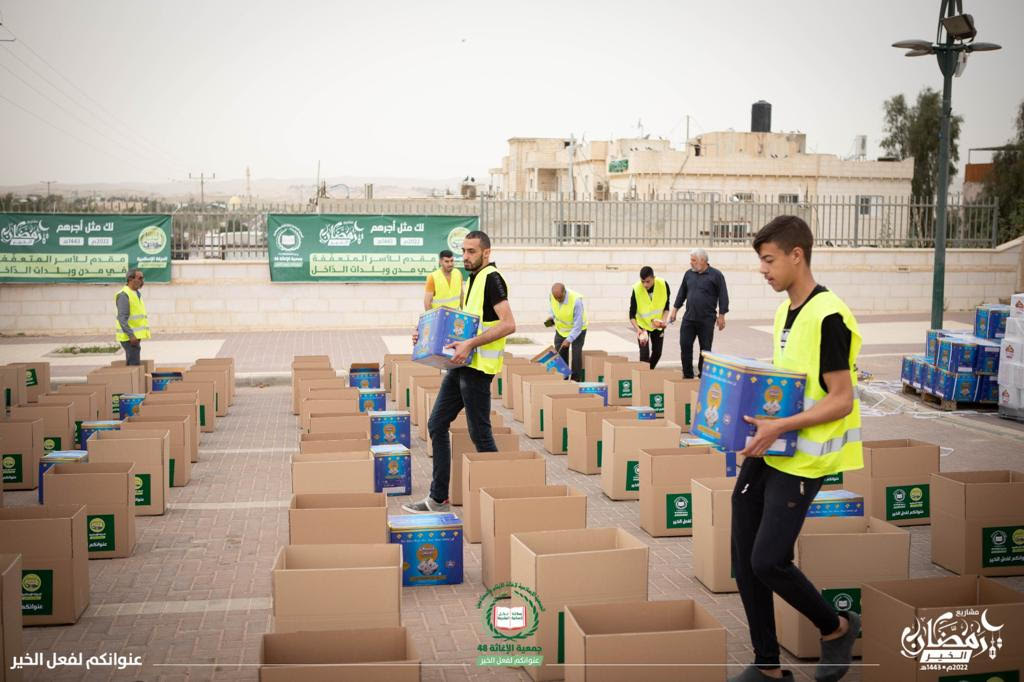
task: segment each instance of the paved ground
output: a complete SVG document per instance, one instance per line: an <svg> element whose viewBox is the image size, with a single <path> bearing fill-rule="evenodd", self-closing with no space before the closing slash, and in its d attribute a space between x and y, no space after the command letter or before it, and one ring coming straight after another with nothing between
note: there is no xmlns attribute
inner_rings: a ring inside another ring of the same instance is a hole
<svg viewBox="0 0 1024 682"><path fill-rule="evenodd" d="M256 680L260 637L270 626L270 569L277 551L288 540L286 508L290 494L288 462L299 438L286 386L240 388L229 416L219 422L218 432L205 436L190 486L171 490L171 508L165 516L138 518L138 545L131 559L90 561L91 605L77 625L25 629L25 641L28 651L138 654L144 661L142 669L84 676L77 670L32 672L28 680ZM412 632L424 664L423 679L452 681L470 679L527 680L522 670L481 670L474 666L476 644L487 641L474 606L481 593L479 544L466 548L466 581L460 586L403 589L403 622ZM651 599L693 598L708 608L728 630L730 663L740 666L752 659L743 615L737 595L712 595L693 579L690 538L652 539L639 527L638 502L611 502L600 491L599 478L568 471L565 457L547 456L549 484L569 484L588 493L588 526L624 528L651 546L649 591ZM1024 432L1011 423L986 417L943 415L916 407L889 391L891 384L881 382L865 398L865 434L868 439L913 437L943 445L942 469L1023 468ZM208 335L224 339L219 355L235 355L238 371L285 370L294 354L330 353L336 367L379 357L383 351L379 335L353 332ZM761 356L768 346L768 336L751 328L736 323L720 337L720 350ZM912 528L911 574L916 577L947 574L930 562L929 528ZM913 348L875 343L865 351L864 368L891 380L892 352L911 352ZM414 498L423 497L429 480L429 459L414 435ZM34 492L5 493L8 505L34 505ZM521 437L521 447L543 451L541 442ZM1002 581L1024 591L1024 578L1009 578ZM807 680L814 667L797 668L799 678ZM3 339L0 344L27 343L26 339ZM407 498L391 498L392 512ZM506 410L506 422L521 432Z"/></svg>

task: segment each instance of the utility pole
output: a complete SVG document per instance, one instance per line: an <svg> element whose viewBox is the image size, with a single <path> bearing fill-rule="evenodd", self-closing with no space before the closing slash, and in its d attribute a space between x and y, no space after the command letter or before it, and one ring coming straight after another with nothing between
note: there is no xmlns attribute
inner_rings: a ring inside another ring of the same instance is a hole
<svg viewBox="0 0 1024 682"><path fill-rule="evenodd" d="M49 198L51 194L50 190L52 185L57 183L57 181L51 180L44 181L39 182L46 185L46 197Z"/></svg>
<svg viewBox="0 0 1024 682"><path fill-rule="evenodd" d="M216 176L214 172L208 176L201 172L196 178L190 171L189 175L189 179L194 180L198 179L200 183L201 200L200 201L201 206L200 211L205 210L205 181L215 179Z"/></svg>

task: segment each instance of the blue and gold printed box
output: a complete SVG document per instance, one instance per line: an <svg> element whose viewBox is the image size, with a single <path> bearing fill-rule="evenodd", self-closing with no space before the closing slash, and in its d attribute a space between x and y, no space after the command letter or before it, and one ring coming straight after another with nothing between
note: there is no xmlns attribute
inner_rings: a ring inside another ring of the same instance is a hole
<svg viewBox="0 0 1024 682"><path fill-rule="evenodd" d="M83 421L80 430L80 446L86 448L89 437L97 431L114 430L118 430L121 428L122 420L93 420L91 421Z"/></svg>
<svg viewBox="0 0 1024 682"><path fill-rule="evenodd" d="M410 415L408 411L373 411L369 412L371 431L371 446L382 445L402 445L407 448L411 447L410 422Z"/></svg>
<svg viewBox="0 0 1024 682"><path fill-rule="evenodd" d="M748 359L705 352L703 369L696 408L690 434L709 440L724 451L741 451L756 431L754 426L745 422L743 417L782 418L801 412L803 407L805 375ZM790 456L795 452L797 432L785 432L765 453L775 456Z"/></svg>
<svg viewBox="0 0 1024 682"><path fill-rule="evenodd" d="M625 409L635 412L637 420L655 420L657 417L657 412L652 408L648 406L625 406Z"/></svg>
<svg viewBox="0 0 1024 682"><path fill-rule="evenodd" d="M901 383L913 385L914 383L914 369L915 365L914 360L915 356L907 355L902 357L901 364Z"/></svg>
<svg viewBox="0 0 1024 682"><path fill-rule="evenodd" d="M947 400L962 402L975 402L978 389L978 376L972 373L962 372L955 373L937 369L935 373L935 382L932 390L935 395Z"/></svg>
<svg viewBox="0 0 1024 682"><path fill-rule="evenodd" d="M390 496L410 495L412 491L411 470L411 454L409 448L399 444L393 445L381 445L371 446L370 450L374 458L374 476L375 492L383 492Z"/></svg>
<svg viewBox="0 0 1024 682"><path fill-rule="evenodd" d="M531 359L531 361L542 365L559 373L564 377L569 377L571 373L570 367L560 355L553 346L549 347Z"/></svg>
<svg viewBox="0 0 1024 682"><path fill-rule="evenodd" d="M359 388L359 411L366 413L376 411L387 411L387 393L384 389L376 388Z"/></svg>
<svg viewBox="0 0 1024 682"><path fill-rule="evenodd" d="M958 336L947 336L939 339L937 358L935 364L939 369L950 372L974 372L978 349L978 345L966 337Z"/></svg>
<svg viewBox="0 0 1024 682"><path fill-rule="evenodd" d="M444 369L449 369L461 366L451 361L455 351L448 345L472 338L478 334L479 318L474 315L443 307L426 312L420 316L418 326L418 339L412 351L412 361ZM467 358L466 365L471 362L477 350L475 348Z"/></svg>
<svg viewBox="0 0 1024 682"><path fill-rule="evenodd" d="M851 517L864 516L864 499L862 495L854 492L841 490L831 490L819 491L810 506L806 515L807 518L834 517Z"/></svg>
<svg viewBox="0 0 1024 682"><path fill-rule="evenodd" d="M1010 306L1001 304L985 304L977 307L974 326L974 336L990 339L1000 339L1004 337L1006 328L1006 321L1010 312Z"/></svg>
<svg viewBox="0 0 1024 682"><path fill-rule="evenodd" d="M919 390L923 388L925 380L926 369L929 365L926 356L922 356L914 359L913 364L914 375L913 376L912 385Z"/></svg>
<svg viewBox="0 0 1024 682"><path fill-rule="evenodd" d="M983 375L978 375L978 386L976 396L976 401L982 403L999 403L999 385L997 376Z"/></svg>
<svg viewBox="0 0 1024 682"><path fill-rule="evenodd" d="M44 504L44 491L43 486L45 473L56 464L62 462L88 462L88 452L85 450L66 450L64 451L52 451L42 456L39 461L38 470L39 480L37 497L39 504Z"/></svg>
<svg viewBox="0 0 1024 682"><path fill-rule="evenodd" d="M935 364L938 354L938 347L940 339L950 335L955 335L957 332L951 330L935 329L931 329L926 332L926 336L925 357L930 364Z"/></svg>
<svg viewBox="0 0 1024 682"><path fill-rule="evenodd" d="M450 513L388 516L389 541L402 545L403 567L402 586L457 584L463 583L463 528L461 520L455 515Z"/></svg>
<svg viewBox="0 0 1024 682"><path fill-rule="evenodd" d="M608 385L603 382L583 382L578 384L580 394L594 394L602 397L605 406L608 406Z"/></svg>
<svg viewBox="0 0 1024 682"><path fill-rule="evenodd" d="M939 370L932 364L926 364L924 368L924 374L921 386L921 390L928 393L935 394L936 377L937 377Z"/></svg>
<svg viewBox="0 0 1024 682"><path fill-rule="evenodd" d="M146 394L126 394L120 394L118 399L119 407L119 416L121 420L136 415L141 404L146 397Z"/></svg>
<svg viewBox="0 0 1024 682"><path fill-rule="evenodd" d="M377 389L381 388L381 384L380 369L378 363L351 363L349 370L349 386L364 389Z"/></svg>
<svg viewBox="0 0 1024 682"><path fill-rule="evenodd" d="M183 377L181 372L154 372L151 374L152 382L152 392L161 392L166 390L168 384L174 381L182 381Z"/></svg>
<svg viewBox="0 0 1024 682"><path fill-rule="evenodd" d="M971 341L977 344L978 349L975 360L974 367L974 373L984 375L997 375L999 370L1000 352L1001 347L1000 342L989 339L982 339L975 337L970 337Z"/></svg>

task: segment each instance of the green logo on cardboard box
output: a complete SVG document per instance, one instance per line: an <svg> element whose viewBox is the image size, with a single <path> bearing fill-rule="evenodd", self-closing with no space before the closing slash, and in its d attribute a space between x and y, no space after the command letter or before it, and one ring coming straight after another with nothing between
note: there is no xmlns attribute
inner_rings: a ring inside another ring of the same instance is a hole
<svg viewBox="0 0 1024 682"><path fill-rule="evenodd" d="M982 567L1024 566L1024 526L982 527Z"/></svg>
<svg viewBox="0 0 1024 682"><path fill-rule="evenodd" d="M22 616L42 616L53 615L53 571L49 569L43 570L26 569L22 570L21 592Z"/></svg>
<svg viewBox="0 0 1024 682"><path fill-rule="evenodd" d="M691 528L693 520L692 513L692 499L690 493L670 493L666 495L666 526L668 529L679 528Z"/></svg>
<svg viewBox="0 0 1024 682"><path fill-rule="evenodd" d="M33 387L38 385L38 379L36 370L33 368L29 368L31 369L26 369L25 382L25 387Z"/></svg>
<svg viewBox="0 0 1024 682"><path fill-rule="evenodd" d="M3 483L23 483L22 454L8 454L3 456L2 461L2 477Z"/></svg>
<svg viewBox="0 0 1024 682"><path fill-rule="evenodd" d="M49 452L61 449L62 441L61 437L46 437L43 441L43 446L44 452Z"/></svg>
<svg viewBox="0 0 1024 682"><path fill-rule="evenodd" d="M888 486L885 490L885 501L886 521L925 518L930 515L929 484L919 484L904 486Z"/></svg>
<svg viewBox="0 0 1024 682"><path fill-rule="evenodd" d="M626 482L625 487L626 491L638 491L639 489L640 476L639 471L639 462L636 460L626 460Z"/></svg>
<svg viewBox="0 0 1024 682"><path fill-rule="evenodd" d="M664 393L653 393L649 395L649 405L658 413L664 413Z"/></svg>
<svg viewBox="0 0 1024 682"><path fill-rule="evenodd" d="M138 506L147 506L151 504L151 486L150 484L151 478L150 474L134 474L135 504Z"/></svg>
<svg viewBox="0 0 1024 682"><path fill-rule="evenodd" d="M102 515L93 515L87 516L88 538L88 550L91 552L98 552L115 551L114 518L113 514L106 514Z"/></svg>
<svg viewBox="0 0 1024 682"><path fill-rule="evenodd" d="M36 592L42 587L42 581L38 574L34 573L30 573L22 577L22 590L28 592Z"/></svg>
<svg viewBox="0 0 1024 682"><path fill-rule="evenodd" d="M627 379L625 380L619 380L618 385L618 398L631 398L633 393L632 384L632 380Z"/></svg>

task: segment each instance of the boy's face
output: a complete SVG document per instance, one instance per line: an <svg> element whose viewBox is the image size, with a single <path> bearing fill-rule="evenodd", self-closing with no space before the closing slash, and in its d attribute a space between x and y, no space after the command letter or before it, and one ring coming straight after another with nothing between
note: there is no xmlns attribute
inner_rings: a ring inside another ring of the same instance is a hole
<svg viewBox="0 0 1024 682"><path fill-rule="evenodd" d="M801 247L795 247L790 253L786 253L776 243L768 242L760 246L758 252L760 263L759 271L765 278L768 284L777 292L786 291L796 279L797 267L803 260L803 253Z"/></svg>

